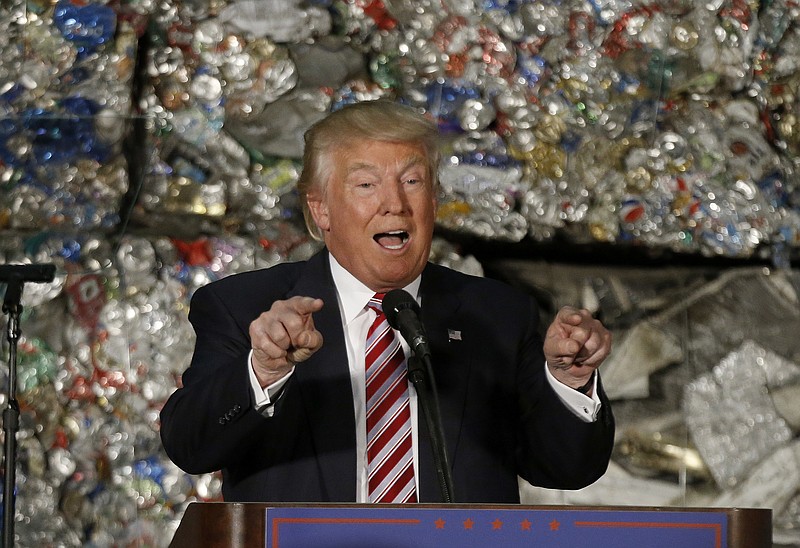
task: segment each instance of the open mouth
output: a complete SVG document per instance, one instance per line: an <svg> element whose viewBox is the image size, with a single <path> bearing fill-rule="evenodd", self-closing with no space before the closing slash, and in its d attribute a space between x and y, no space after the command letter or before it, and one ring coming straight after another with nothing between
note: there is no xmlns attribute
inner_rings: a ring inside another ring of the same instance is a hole
<svg viewBox="0 0 800 548"><path fill-rule="evenodd" d="M376 234L373 238L380 245L385 248L392 250L401 249L409 239L409 235L406 231L398 230L397 231L393 231Z"/></svg>

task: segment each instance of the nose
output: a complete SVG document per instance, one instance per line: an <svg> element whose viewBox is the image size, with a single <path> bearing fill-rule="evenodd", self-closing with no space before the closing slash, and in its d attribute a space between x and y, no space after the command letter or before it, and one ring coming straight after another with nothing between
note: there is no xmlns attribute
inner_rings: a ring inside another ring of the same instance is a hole
<svg viewBox="0 0 800 548"><path fill-rule="evenodd" d="M401 181L395 181L388 184L382 185L382 204L384 212L388 214L400 214L407 210L408 202L405 192L405 187Z"/></svg>

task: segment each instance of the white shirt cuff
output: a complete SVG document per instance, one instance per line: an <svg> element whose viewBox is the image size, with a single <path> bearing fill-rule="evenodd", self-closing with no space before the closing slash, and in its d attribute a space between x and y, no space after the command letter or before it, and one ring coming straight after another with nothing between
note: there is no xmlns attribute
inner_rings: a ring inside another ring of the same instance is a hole
<svg viewBox="0 0 800 548"><path fill-rule="evenodd" d="M252 349L248 356L248 368L251 387L253 392L256 409L263 412L264 408L271 408L274 403L272 399L281 389L286 383L293 373L295 369L294 367L283 377L265 388L262 388L256 376L252 363ZM268 416L272 416L272 412L268 412Z"/></svg>
<svg viewBox="0 0 800 548"><path fill-rule="evenodd" d="M552 374L545 363L546 376L550 384L563 403L577 416L582 420L586 422L592 422L596 421L600 410L601 404L597 391L597 381L599 373L595 374L592 392L592 396L590 397L558 381Z"/></svg>

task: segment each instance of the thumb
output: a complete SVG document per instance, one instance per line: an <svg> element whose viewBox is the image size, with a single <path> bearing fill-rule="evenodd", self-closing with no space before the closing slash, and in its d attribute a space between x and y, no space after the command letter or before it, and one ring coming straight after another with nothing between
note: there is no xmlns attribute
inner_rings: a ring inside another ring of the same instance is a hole
<svg viewBox="0 0 800 548"><path fill-rule="evenodd" d="M323 338L320 332L315 330L306 330L297 335L289 352L289 357L291 361L298 363L306 360L318 350L322 346Z"/></svg>

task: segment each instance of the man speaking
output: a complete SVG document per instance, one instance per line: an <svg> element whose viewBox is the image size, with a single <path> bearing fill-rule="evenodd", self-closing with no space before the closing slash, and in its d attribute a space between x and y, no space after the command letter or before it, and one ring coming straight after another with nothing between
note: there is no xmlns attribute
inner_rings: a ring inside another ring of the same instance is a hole
<svg viewBox="0 0 800 548"><path fill-rule="evenodd" d="M192 299L189 317L198 338L191 364L161 412L161 437L168 456L185 472L196 474L222 470L224 500L263 502L441 502L440 482L417 392L408 379L409 343L390 325L383 310L384 294L401 289L419 305L418 312L437 392L442 431L452 479L454 503L519 503L518 476L539 487L576 490L595 482L607 469L613 444L614 420L596 370L611 349L611 334L585 310L562 308L541 339L537 303L529 296L495 280L470 276L428 262L435 222L439 147L436 125L410 108L384 100L346 105L307 131L303 170L298 186L308 228L326 247L309 260L231 276L198 289Z"/></svg>

